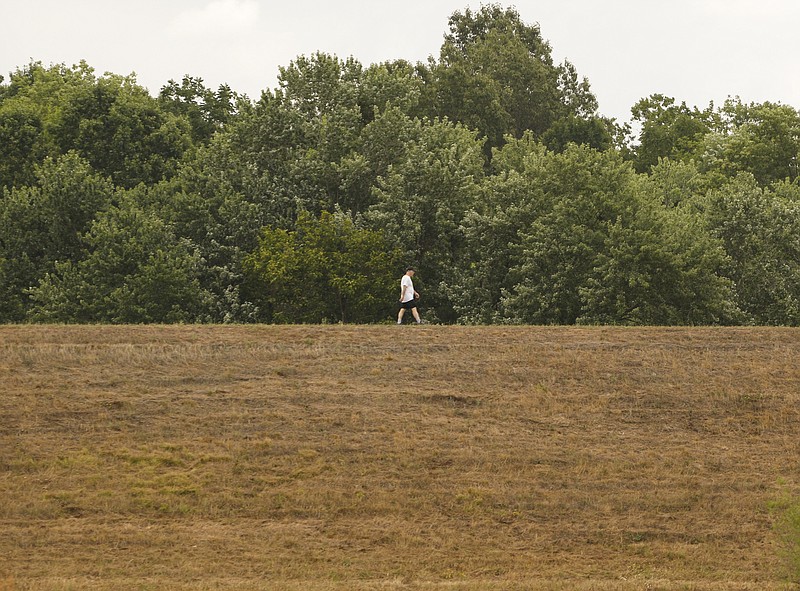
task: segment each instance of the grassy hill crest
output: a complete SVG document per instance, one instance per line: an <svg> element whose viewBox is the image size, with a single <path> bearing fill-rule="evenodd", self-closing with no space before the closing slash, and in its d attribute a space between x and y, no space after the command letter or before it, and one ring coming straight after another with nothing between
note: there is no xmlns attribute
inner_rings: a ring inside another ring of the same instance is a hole
<svg viewBox="0 0 800 591"><path fill-rule="evenodd" d="M604 590L761 590L793 588L784 579L768 504L785 493L797 494L796 466L800 451L800 333L794 328L679 328L380 326L0 326L0 590L134 589L439 590L583 589Z"/></svg>

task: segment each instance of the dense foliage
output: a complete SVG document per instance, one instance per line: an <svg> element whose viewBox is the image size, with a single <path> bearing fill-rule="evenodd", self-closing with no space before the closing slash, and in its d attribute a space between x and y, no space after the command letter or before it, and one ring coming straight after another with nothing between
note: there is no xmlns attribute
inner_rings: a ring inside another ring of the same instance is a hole
<svg viewBox="0 0 800 591"><path fill-rule="evenodd" d="M659 94L644 98L632 107L633 138L629 126L601 116L587 80L568 62L556 64L538 26L524 23L515 10L492 5L453 14L438 58L415 64L400 60L367 66L323 53L301 56L280 70L278 86L254 101L224 86L212 91L194 76L168 82L154 98L130 76L96 75L90 66L27 64L0 82L0 322L381 322L393 316L404 266L414 264L425 317L432 321L469 323L800 324L800 111L782 103L744 104L737 99L700 109Z"/></svg>

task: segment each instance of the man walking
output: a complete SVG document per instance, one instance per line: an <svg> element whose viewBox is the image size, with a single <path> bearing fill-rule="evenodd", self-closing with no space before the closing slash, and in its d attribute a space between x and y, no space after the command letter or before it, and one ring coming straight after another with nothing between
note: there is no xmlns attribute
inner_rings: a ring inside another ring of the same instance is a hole
<svg viewBox="0 0 800 591"><path fill-rule="evenodd" d="M421 324L421 320L416 305L416 301L419 297L419 293L414 290L412 279L415 273L413 267L408 267L405 274L401 280L400 309L398 313L397 324L402 324L405 311L410 309L417 324Z"/></svg>

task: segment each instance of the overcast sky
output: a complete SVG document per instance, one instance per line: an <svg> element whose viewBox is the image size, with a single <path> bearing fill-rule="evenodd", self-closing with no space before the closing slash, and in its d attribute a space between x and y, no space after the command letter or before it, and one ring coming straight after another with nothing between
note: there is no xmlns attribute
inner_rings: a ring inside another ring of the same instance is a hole
<svg viewBox="0 0 800 591"><path fill-rule="evenodd" d="M467 0L407 0L390 2L357 0L0 0L0 74L5 75L32 60L73 65L84 59L99 73L137 74L137 80L154 94L170 79L180 80L185 73L202 78L211 88L227 82L234 90L257 99L263 89L276 87L279 66L285 66L298 55L321 51L343 57L353 56L365 65L395 59L425 62L430 55L437 57L450 15L457 10L480 8L480 3ZM556 62L568 58L583 76L588 77L603 114L628 122L631 106L641 98L658 92L703 108L712 100L719 104L729 96L739 96L746 102L774 101L800 108L800 0L524 0L500 4L515 6L525 23L539 23L544 38L550 41Z"/></svg>

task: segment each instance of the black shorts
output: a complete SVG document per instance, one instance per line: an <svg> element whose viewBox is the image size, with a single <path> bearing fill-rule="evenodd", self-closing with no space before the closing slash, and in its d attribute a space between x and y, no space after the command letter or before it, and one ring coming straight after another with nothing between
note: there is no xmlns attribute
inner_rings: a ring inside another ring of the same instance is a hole
<svg viewBox="0 0 800 591"><path fill-rule="evenodd" d="M400 307L404 309L412 309L417 307L417 305L416 300L413 299L406 302L402 302L400 303Z"/></svg>

